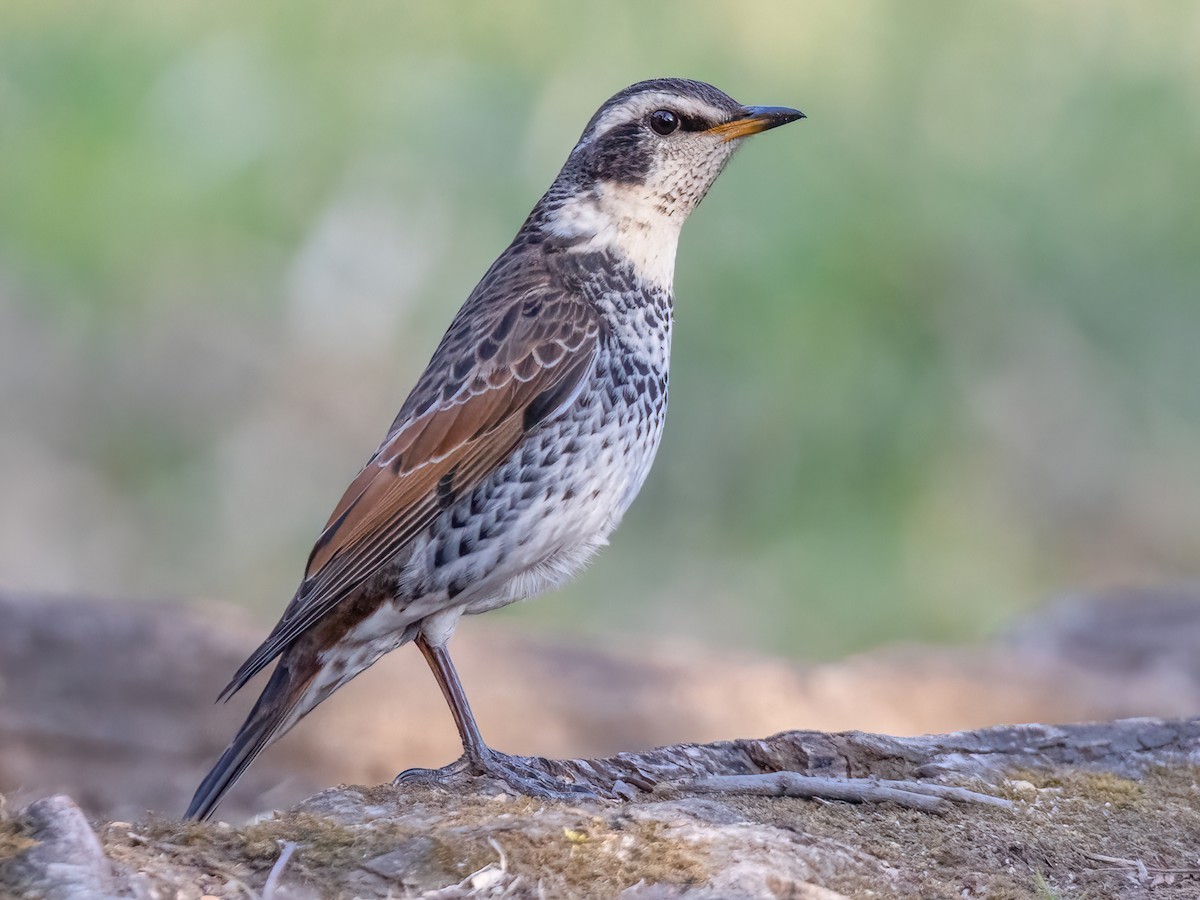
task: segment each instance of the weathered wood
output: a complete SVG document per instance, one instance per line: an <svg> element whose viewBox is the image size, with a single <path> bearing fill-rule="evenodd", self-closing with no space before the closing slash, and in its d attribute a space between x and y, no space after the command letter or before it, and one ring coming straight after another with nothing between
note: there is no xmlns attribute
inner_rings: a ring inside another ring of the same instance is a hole
<svg viewBox="0 0 1200 900"><path fill-rule="evenodd" d="M629 793L613 790L621 784L647 791L674 785L714 784L713 778L746 778L780 772L816 778L843 785L833 790L847 794L847 780L949 777L987 781L1012 769L1051 770L1067 767L1083 771L1103 771L1136 778L1150 765L1190 766L1200 761L1200 719L1172 720L1141 718L1114 722L1052 726L1036 724L1003 726L951 734L897 737L859 732L829 733L793 730L764 739L677 745L598 759L552 760L536 757L520 757L525 763L556 777L587 786L600 795L623 796ZM464 783L473 780L468 776L455 776ZM814 790L807 796L824 796Z"/></svg>
<svg viewBox="0 0 1200 900"><path fill-rule="evenodd" d="M991 896L1035 896L1043 888L1054 896L1150 896L1194 896L1200 813L1194 800L1200 751L1200 721L1142 718L1103 724L1010 726L908 738L862 733L789 732L757 740L679 745L591 760L530 760L559 776L643 786L631 800L536 801L506 795L499 783L460 775L438 786L356 787L327 790L286 813L245 828L166 821L101 824L98 839L66 797L34 803L0 826L0 891L17 896L199 896L348 897L355 896L520 897L556 896L841 897L869 890L886 897ZM851 798L859 805L798 800L796 796ZM930 849L961 844L930 862Z"/></svg>
<svg viewBox="0 0 1200 900"><path fill-rule="evenodd" d="M776 772L753 775L709 776L677 783L678 791L690 794L737 794L749 796L787 797L862 803L890 803L928 813L941 814L948 812L951 802L974 803L1012 808L1010 800L958 787L905 780L869 778L832 778L788 772Z"/></svg>

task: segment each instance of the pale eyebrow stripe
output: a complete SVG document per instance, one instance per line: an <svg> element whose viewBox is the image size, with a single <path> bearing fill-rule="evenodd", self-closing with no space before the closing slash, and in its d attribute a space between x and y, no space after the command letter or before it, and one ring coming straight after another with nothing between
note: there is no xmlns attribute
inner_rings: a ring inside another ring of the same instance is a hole
<svg viewBox="0 0 1200 900"><path fill-rule="evenodd" d="M607 111L596 124L589 135L577 146L583 146L611 130L622 122L632 121L660 107L671 108L686 116L711 117L716 110L707 104L700 103L693 99L663 92L656 92L631 98Z"/></svg>

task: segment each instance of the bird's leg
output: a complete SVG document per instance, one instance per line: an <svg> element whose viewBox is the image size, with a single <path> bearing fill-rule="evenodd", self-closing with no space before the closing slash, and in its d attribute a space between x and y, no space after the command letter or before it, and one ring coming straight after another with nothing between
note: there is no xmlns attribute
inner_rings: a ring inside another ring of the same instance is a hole
<svg viewBox="0 0 1200 900"><path fill-rule="evenodd" d="M562 782L547 771L548 760L503 754L488 747L483 740L455 667L444 646L431 644L421 635L414 639L432 671L451 711L463 745L464 753L459 760L440 770L409 769L397 776L394 783L428 780L440 782L462 773L489 776L497 779L519 793L532 796L563 799L574 799L597 795L592 786Z"/></svg>
<svg viewBox="0 0 1200 900"><path fill-rule="evenodd" d="M482 756L488 749L482 737L453 662L444 646L432 646L423 635L418 635L415 641L426 660L450 709L463 745L465 757L469 760Z"/></svg>

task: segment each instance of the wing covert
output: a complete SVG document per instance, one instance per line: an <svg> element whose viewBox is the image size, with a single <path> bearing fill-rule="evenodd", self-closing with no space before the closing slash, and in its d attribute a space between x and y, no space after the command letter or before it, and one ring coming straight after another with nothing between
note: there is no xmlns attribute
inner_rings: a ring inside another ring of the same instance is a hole
<svg viewBox="0 0 1200 900"><path fill-rule="evenodd" d="M273 632L237 673L221 696L231 695L291 643L390 560L446 507L448 486L454 497L470 491L509 456L525 435L553 416L574 397L594 366L602 326L594 310L581 297L533 290L519 296L487 318L458 316L380 447L345 491L311 552L302 584Z"/></svg>

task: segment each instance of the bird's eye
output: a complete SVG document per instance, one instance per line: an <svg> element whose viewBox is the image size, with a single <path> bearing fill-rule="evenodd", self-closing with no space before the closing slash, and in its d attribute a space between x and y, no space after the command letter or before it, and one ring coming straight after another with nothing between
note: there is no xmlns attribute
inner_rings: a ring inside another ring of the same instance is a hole
<svg viewBox="0 0 1200 900"><path fill-rule="evenodd" d="M660 109L651 113L649 120L651 128L658 134L663 136L671 134L679 128L681 123L678 115L670 110L664 109Z"/></svg>

